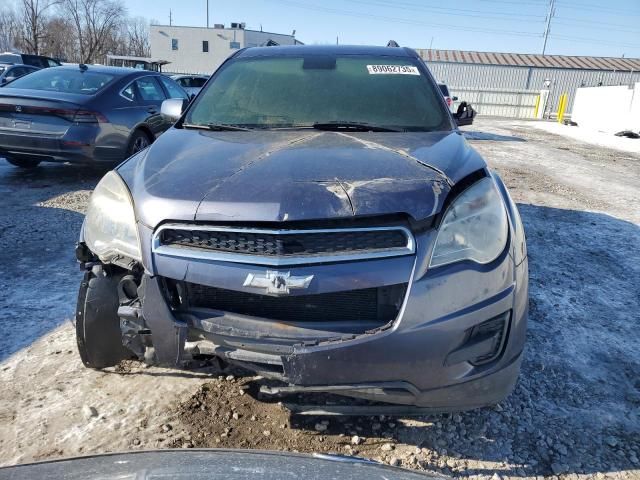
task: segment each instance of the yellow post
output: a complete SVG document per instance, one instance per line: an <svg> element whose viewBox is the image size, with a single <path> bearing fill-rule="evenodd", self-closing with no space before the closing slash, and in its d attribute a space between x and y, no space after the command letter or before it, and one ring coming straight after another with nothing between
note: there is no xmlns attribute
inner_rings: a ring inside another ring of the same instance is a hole
<svg viewBox="0 0 640 480"><path fill-rule="evenodd" d="M560 97L558 109L557 119L558 123L562 123L564 119L564 116L566 109L568 101L568 95L567 93L563 93Z"/></svg>
<svg viewBox="0 0 640 480"><path fill-rule="evenodd" d="M540 93L536 98L534 112L534 118L538 119L538 114L541 97Z"/></svg>

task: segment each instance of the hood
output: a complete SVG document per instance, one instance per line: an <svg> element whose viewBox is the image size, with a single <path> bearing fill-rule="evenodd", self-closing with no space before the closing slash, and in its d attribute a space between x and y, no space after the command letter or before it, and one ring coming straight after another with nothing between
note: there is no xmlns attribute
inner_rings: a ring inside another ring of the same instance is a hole
<svg viewBox="0 0 640 480"><path fill-rule="evenodd" d="M128 184L133 196L138 220L152 228L165 220L185 221L260 222L310 220L393 214L406 214L418 220L427 218L439 212L452 185L471 172L486 165L458 132L416 133L349 133L308 130L283 131L216 132L171 128L148 149L119 167L119 172Z"/></svg>
<svg viewBox="0 0 640 480"><path fill-rule="evenodd" d="M108 454L50 460L36 463L6 466L0 470L0 476L14 480L31 480L35 478L48 478L76 480L117 480L125 478L132 478L148 480L160 478L187 479L223 478L232 480L254 478L265 480L279 480L285 478L298 478L303 471L306 480L323 480L329 478L341 478L355 480L386 479L403 480L446 480L450 477L406 470L381 464L359 457L325 454L299 454L287 452L229 449L195 449L170 449L151 451L132 451L125 453Z"/></svg>

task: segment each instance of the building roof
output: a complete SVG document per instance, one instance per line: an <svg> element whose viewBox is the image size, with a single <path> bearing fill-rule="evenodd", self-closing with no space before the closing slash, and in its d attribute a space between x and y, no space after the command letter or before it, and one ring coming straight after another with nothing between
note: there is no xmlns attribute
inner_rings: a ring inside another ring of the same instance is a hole
<svg viewBox="0 0 640 480"><path fill-rule="evenodd" d="M330 45L289 45L265 47L255 47L244 49L238 53L238 57L272 56L289 55L366 55L379 56L402 57L415 57L416 53L412 49L400 47L368 46L360 45Z"/></svg>
<svg viewBox="0 0 640 480"><path fill-rule="evenodd" d="M640 71L640 58L593 57L587 56L546 55L506 53L427 49L416 49L420 56L427 62L439 62L492 65L552 68L621 71Z"/></svg>
<svg viewBox="0 0 640 480"><path fill-rule="evenodd" d="M117 60L132 61L136 61L150 63L160 65L164 65L172 63L165 60L159 59L155 59L144 57L131 56L117 55L107 54L107 59Z"/></svg>
<svg viewBox="0 0 640 480"><path fill-rule="evenodd" d="M268 35L274 35L290 37L295 37L292 34L280 33L252 29L250 28L233 28L229 26L225 26L221 28L219 28L212 26L208 27L204 26L196 26L174 25L160 24L152 23L150 27L171 28L178 29L182 28L206 30L213 30L218 31L223 30L234 31L232 30L241 31L246 31L251 32L262 33Z"/></svg>

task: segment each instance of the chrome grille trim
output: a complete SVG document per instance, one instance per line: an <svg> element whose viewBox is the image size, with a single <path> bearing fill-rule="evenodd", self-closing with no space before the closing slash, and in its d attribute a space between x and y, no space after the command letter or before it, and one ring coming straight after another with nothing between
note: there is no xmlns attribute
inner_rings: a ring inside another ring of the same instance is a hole
<svg viewBox="0 0 640 480"><path fill-rule="evenodd" d="M415 240L410 230L403 226L317 229L275 229L243 228L176 223L164 224L157 228L152 237L152 253L155 255L235 263L256 265L279 266L326 263L376 259L411 255L415 254ZM406 237L406 245L402 247L390 248L383 251L351 253L330 255L271 257L250 254L208 251L202 249L164 245L161 242L161 233L168 229L172 230L249 233L275 235L336 233L347 232L398 231Z"/></svg>

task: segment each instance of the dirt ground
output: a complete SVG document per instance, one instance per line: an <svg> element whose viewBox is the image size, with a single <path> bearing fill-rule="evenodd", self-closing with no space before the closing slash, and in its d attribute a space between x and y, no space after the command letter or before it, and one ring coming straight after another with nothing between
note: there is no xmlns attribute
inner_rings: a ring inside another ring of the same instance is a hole
<svg viewBox="0 0 640 480"><path fill-rule="evenodd" d="M0 411L0 465L62 456L146 448L234 447L348 454L361 456L412 469L436 471L461 477L528 478L553 475L562 478L640 478L640 181L640 156L553 135L522 121L479 119L473 127L466 127L467 137L504 179L520 209L528 236L531 306L526 355L516 391L498 406L458 414L411 418L294 417L275 399L261 398L258 389L268 381L239 370L221 370L215 365L197 365L193 371L167 370L129 362L107 372L85 370L78 357L71 323L80 276L72 250L90 191L103 173L70 166L45 165L32 172L21 172L0 160Z"/></svg>

